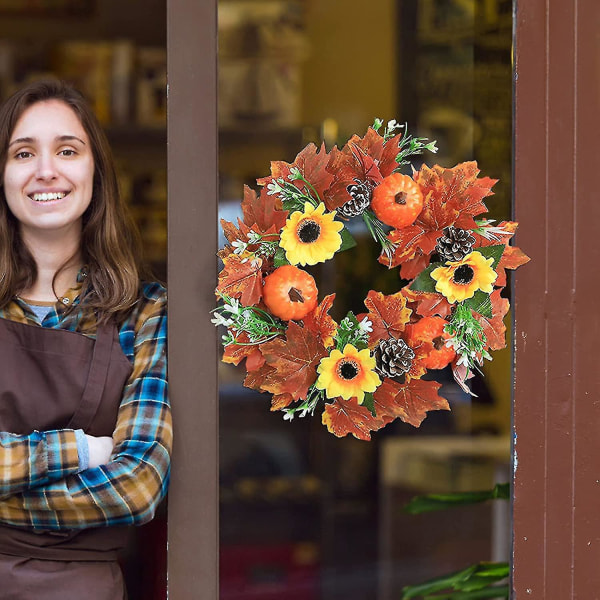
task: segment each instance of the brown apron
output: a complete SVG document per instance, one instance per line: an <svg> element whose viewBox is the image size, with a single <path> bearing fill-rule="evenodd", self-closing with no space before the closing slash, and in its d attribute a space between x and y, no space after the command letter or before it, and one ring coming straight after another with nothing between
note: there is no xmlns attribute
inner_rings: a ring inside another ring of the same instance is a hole
<svg viewBox="0 0 600 600"><path fill-rule="evenodd" d="M82 429L90 435L109 436L113 434L124 385L133 367L120 347L117 330L114 324L99 326L95 340L78 333L15 322L0 318L0 430L20 434L64 428ZM0 600L63 600L67 598L84 598L88 600L118 600L126 597L122 574L117 561L117 553L125 546L128 527L112 527L52 532L41 532L0 524Z"/></svg>

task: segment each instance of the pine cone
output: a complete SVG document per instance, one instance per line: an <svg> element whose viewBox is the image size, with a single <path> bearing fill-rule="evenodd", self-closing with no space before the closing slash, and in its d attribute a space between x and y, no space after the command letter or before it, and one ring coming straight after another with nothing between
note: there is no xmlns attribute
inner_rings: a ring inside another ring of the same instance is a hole
<svg viewBox="0 0 600 600"><path fill-rule="evenodd" d="M349 218L361 215L370 205L372 193L374 186L370 181L361 182L360 180L356 179L356 183L348 185L346 188L352 199L347 202L337 209L337 213L344 217Z"/></svg>
<svg viewBox="0 0 600 600"><path fill-rule="evenodd" d="M442 261L460 261L472 251L472 247L476 240L470 231L450 226L443 229L443 235L437 239L436 250Z"/></svg>
<svg viewBox="0 0 600 600"><path fill-rule="evenodd" d="M390 338L385 340L381 340L374 350L374 356L376 360L376 365L375 369L377 373L384 377L394 377L402 375L410 370L415 353L403 340L399 339Z"/></svg>

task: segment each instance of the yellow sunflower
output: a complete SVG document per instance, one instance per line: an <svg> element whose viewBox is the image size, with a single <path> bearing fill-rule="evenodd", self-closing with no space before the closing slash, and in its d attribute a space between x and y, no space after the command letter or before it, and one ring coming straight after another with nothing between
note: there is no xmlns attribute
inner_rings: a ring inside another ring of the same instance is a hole
<svg viewBox="0 0 600 600"><path fill-rule="evenodd" d="M374 372L375 360L370 354L370 350L366 349L360 351L351 344L346 344L342 352L336 349L327 357L322 359L317 368L319 375L315 385L319 389L324 390L329 399L340 397L347 400L355 396L359 403L363 402L365 392L374 392L381 383L379 376Z"/></svg>
<svg viewBox="0 0 600 600"><path fill-rule="evenodd" d="M450 303L459 302L471 298L479 290L490 294L493 290L493 285L498 275L492 268L493 258L486 258L479 252L473 251L459 261L447 263L447 266L435 268L431 273L431 277L436 281L435 289L448 299Z"/></svg>
<svg viewBox="0 0 600 600"><path fill-rule="evenodd" d="M343 227L343 223L334 221L335 212L324 214L325 206L321 202L316 208L306 201L303 212L297 211L291 214L287 220L281 234L280 245L285 250L287 260L294 265L312 265L331 259L342 243L340 232Z"/></svg>

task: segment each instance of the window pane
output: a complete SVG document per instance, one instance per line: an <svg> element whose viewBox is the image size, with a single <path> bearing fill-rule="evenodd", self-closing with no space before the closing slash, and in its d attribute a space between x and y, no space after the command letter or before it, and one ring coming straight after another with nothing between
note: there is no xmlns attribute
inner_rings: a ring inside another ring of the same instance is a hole
<svg viewBox="0 0 600 600"><path fill-rule="evenodd" d="M414 516L401 509L416 494L481 490L509 480L510 443L511 351L501 350L484 367L485 377L476 376L471 385L476 397L465 394L455 382L449 369L430 371L426 377L442 383L441 394L449 400L452 411L431 411L419 429L397 420L373 434L370 442L330 434L321 422L321 412L286 422L281 412L270 412L270 396L244 388L245 368L220 364L221 592L222 599L398 599L403 586L458 569L482 560L508 560L510 531L508 503L485 504ZM410 134L437 140L438 154L426 153L412 163L448 166L477 159L483 176L499 180L488 203L489 217L498 221L511 219L511 54L512 2L500 1L387 0L371 4L356 0L310 3L279 0L220 0L219 11L220 213L229 222L239 217L244 183L258 190L255 179L269 175L270 161L291 161L308 142L341 147L354 133L363 136L375 117L406 123ZM364 313L363 300L370 289L392 295L402 286L397 268L389 270L376 261L380 251L365 227L356 227L357 246L308 269L317 279L320 301L327 293L337 293L331 315L339 322L347 312Z"/></svg>

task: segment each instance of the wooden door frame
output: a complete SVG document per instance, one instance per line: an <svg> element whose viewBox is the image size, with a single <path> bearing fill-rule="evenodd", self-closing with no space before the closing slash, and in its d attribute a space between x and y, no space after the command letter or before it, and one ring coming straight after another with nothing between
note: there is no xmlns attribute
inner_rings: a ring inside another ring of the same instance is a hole
<svg viewBox="0 0 600 600"><path fill-rule="evenodd" d="M218 599L218 420L217 339L216 330L210 321L210 311L214 306L217 267L218 141L217 110L217 0L167 0L168 93L168 207L169 367L170 392L175 426L175 437L168 507L168 596L170 600L199 599Z"/></svg>
<svg viewBox="0 0 600 600"><path fill-rule="evenodd" d="M600 374L595 355L600 332L600 314L597 310L597 271L600 264L600 245L596 242L600 211L595 184L594 143L599 135L600 3L596 0L521 0L516 9L515 102L515 218L521 223L517 243L530 254L533 262L519 270L515 278L515 373L514 428L515 440L513 597L519 600L540 599L593 598L600 589L600 475L599 470ZM217 87L217 0L167 0L168 54L169 295L169 372L176 436L169 504L169 599L218 599L218 424L217 335L207 315L214 304L213 289L216 282L218 137L216 93Z"/></svg>
<svg viewBox="0 0 600 600"><path fill-rule="evenodd" d="M600 131L598 116L600 81L600 3L596 0L519 0L516 13L515 108L515 215L520 224L517 242L533 259L516 273L515 295L514 492L514 531L513 597L519 599L559 600L600 597L600 436L598 432L600 421L600 371L596 361L600 319L598 308L600 248L597 242L600 213L595 168L596 144Z"/></svg>

